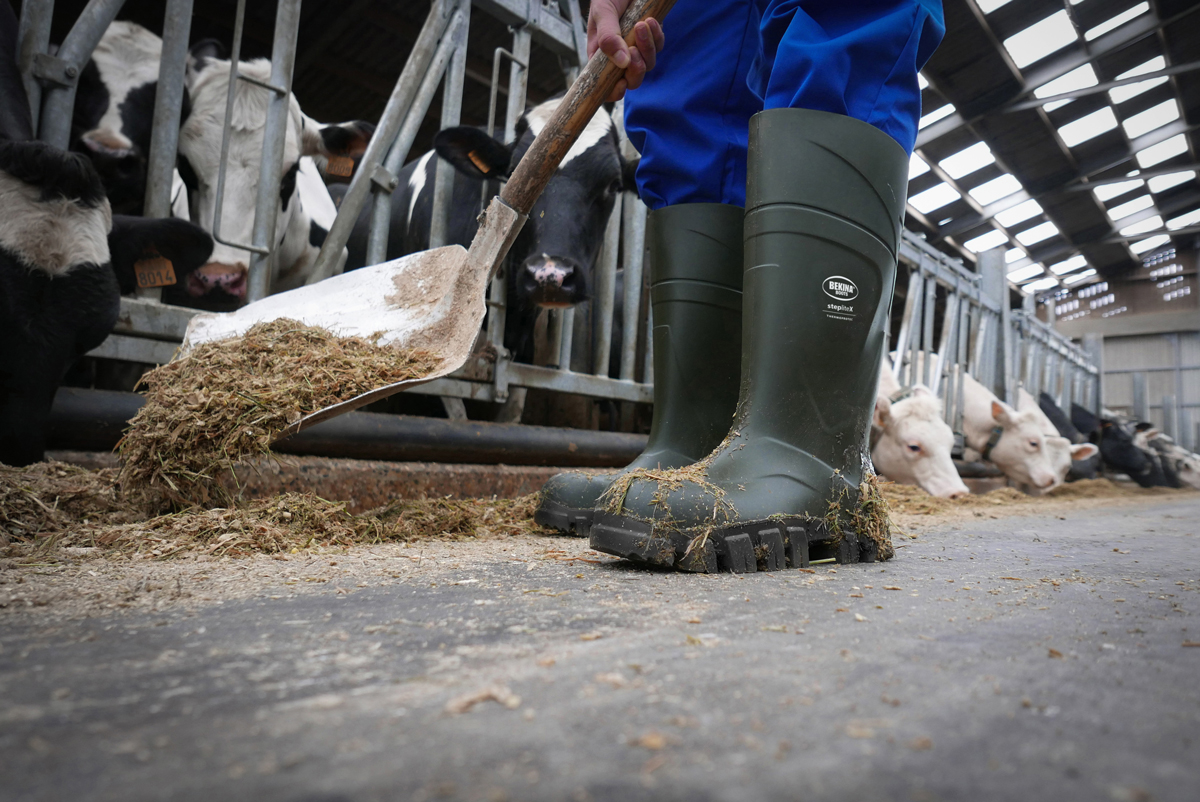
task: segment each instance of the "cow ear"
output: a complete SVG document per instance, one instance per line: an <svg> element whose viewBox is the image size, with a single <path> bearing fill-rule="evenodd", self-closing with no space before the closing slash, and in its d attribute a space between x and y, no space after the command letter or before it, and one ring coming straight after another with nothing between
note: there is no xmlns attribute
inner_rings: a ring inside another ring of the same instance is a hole
<svg viewBox="0 0 1200 802"><path fill-rule="evenodd" d="M363 121L357 121L323 125L302 114L301 156L315 156L353 158L363 155L375 130L374 124Z"/></svg>
<svg viewBox="0 0 1200 802"><path fill-rule="evenodd" d="M1003 426L1007 424L1011 424L1016 414L1015 410L1007 404L997 399L993 399L991 406L991 413L994 421L999 425Z"/></svg>
<svg viewBox="0 0 1200 802"><path fill-rule="evenodd" d="M435 149L440 157L448 162L460 172L473 178L492 179L508 176L512 155L511 149L489 136L482 130L466 126L460 126L439 131L434 138Z"/></svg>
<svg viewBox="0 0 1200 802"><path fill-rule="evenodd" d="M874 411L873 424L880 428L886 428L891 421L891 401L885 396L877 396Z"/></svg>
<svg viewBox="0 0 1200 802"><path fill-rule="evenodd" d="M624 161L622 167L622 181L624 191L639 192L636 180L636 171L640 162L640 157L635 159Z"/></svg>
<svg viewBox="0 0 1200 802"><path fill-rule="evenodd" d="M112 268L124 293L132 292L136 286L134 263L150 256L159 255L171 261L178 280L206 262L211 254L213 247L212 236L198 226L187 221L175 218L159 219L114 215L112 228L108 236Z"/></svg>
<svg viewBox="0 0 1200 802"><path fill-rule="evenodd" d="M189 49L186 72L189 81L202 71L210 61L226 59L228 57L223 44L218 40L209 38L198 42Z"/></svg>
<svg viewBox="0 0 1200 802"><path fill-rule="evenodd" d="M935 397L934 394L930 388L922 384L915 384L911 390L911 395L915 397L918 396Z"/></svg>
<svg viewBox="0 0 1200 802"><path fill-rule="evenodd" d="M1090 443L1071 446L1071 455L1073 460L1086 460L1096 455L1099 451L1098 447Z"/></svg>

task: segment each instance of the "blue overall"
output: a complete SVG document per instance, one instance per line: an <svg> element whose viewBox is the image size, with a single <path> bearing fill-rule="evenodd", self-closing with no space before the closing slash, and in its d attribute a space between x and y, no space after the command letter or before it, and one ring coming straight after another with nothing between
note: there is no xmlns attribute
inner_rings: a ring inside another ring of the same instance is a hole
<svg viewBox="0 0 1200 802"><path fill-rule="evenodd" d="M667 44L640 88L625 94L625 118L628 135L642 155L636 176L642 198L652 210L679 203L720 203L745 206L748 118L761 110L788 107L835 112L870 123L893 137L911 154L921 111L917 74L940 42L945 31L941 0L680 0L663 24Z"/></svg>

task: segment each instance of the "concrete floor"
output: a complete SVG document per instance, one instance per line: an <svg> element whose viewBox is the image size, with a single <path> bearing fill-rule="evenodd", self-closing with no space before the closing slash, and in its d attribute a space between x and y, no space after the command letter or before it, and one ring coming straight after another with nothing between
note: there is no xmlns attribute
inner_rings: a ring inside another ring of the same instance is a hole
<svg viewBox="0 0 1200 802"><path fill-rule="evenodd" d="M15 615L0 624L0 796L5 800L643 800L1200 800L1200 649L1186 646L1200 640L1200 500L1194 498L943 526L906 541L892 563L742 576L703 577L639 571L624 564L552 560L534 565L502 560L457 575L379 583L347 593L319 585L289 598L260 598L157 613L132 612L50 623Z"/></svg>

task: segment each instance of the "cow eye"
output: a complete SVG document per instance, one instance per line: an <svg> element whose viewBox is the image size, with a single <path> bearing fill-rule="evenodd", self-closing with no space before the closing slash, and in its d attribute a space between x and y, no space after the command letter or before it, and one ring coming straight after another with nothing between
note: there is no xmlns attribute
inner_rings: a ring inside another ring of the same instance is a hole
<svg viewBox="0 0 1200 802"><path fill-rule="evenodd" d="M1035 450L1038 450L1040 446L1038 442L1036 441L1031 440L1030 442L1029 440L1030 447Z"/></svg>
<svg viewBox="0 0 1200 802"><path fill-rule="evenodd" d="M908 444L907 448L911 451L909 452L918 453L921 451L921 446L918 444Z"/></svg>

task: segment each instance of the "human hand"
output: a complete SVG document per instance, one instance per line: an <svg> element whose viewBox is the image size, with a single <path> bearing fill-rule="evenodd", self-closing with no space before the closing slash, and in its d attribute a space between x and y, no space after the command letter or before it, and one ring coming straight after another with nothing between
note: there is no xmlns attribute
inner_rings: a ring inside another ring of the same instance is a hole
<svg viewBox="0 0 1200 802"><path fill-rule="evenodd" d="M588 18L587 54L589 58L598 50L603 51L616 66L625 70L625 74L606 101L614 102L622 98L627 89L636 89L641 84L646 72L654 68L657 54L664 46L665 39L661 25L654 19L638 22L634 28L635 43L633 47L628 46L620 34L620 17L632 0L592 0Z"/></svg>

